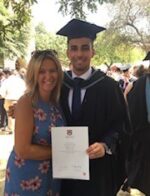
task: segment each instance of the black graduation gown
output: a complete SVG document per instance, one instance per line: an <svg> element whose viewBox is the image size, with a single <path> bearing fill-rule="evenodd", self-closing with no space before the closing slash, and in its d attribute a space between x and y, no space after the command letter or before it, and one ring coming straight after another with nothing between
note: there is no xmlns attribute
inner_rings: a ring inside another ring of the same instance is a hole
<svg viewBox="0 0 150 196"><path fill-rule="evenodd" d="M69 75L65 75L64 83L62 88L61 99L61 104L68 126L89 126L89 144L93 144L95 142L105 142L110 147L113 152L116 151L116 147L118 139L119 134L118 133L123 131L124 127L124 120L126 117L126 112L124 98L122 93L118 85L114 80L110 78L100 71L93 71L93 74L90 79L86 81L83 85L86 89L86 91L82 105L80 120L77 122L73 122L69 108L68 103L68 96L69 90L73 85L72 80ZM106 154L103 158L99 158L94 160L90 160L90 181L80 180L62 180L62 185L61 196L115 196L118 190L123 182L125 178L125 173L124 162L116 152L112 155ZM119 148L117 148L117 152L119 152Z"/></svg>
<svg viewBox="0 0 150 196"><path fill-rule="evenodd" d="M133 131L132 138L132 140L129 158L128 179L128 185L134 188L138 189L147 195L147 196L150 195L150 157L149 153L150 147L150 125L148 122L147 117L146 98L145 93L146 75L136 81L133 88L129 93L127 98L130 112Z"/></svg>

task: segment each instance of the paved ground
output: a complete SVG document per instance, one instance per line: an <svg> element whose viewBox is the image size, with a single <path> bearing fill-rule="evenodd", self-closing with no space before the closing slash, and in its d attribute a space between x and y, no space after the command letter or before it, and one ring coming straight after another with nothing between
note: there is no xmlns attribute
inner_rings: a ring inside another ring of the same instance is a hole
<svg viewBox="0 0 150 196"><path fill-rule="evenodd" d="M14 135L13 134L9 135L1 135L1 131L0 133L0 196L3 196L4 178L5 180L5 170L7 162L7 160L12 148L13 148L14 139Z"/></svg>
<svg viewBox="0 0 150 196"><path fill-rule="evenodd" d="M3 192L5 176L5 170L7 162L7 160L12 148L13 148L14 140L14 135L10 134L12 135L1 135L1 131L0 133L0 196L3 196ZM144 196L144 194L140 193L138 190L132 189L130 194L125 192L121 191L118 192L117 196Z"/></svg>

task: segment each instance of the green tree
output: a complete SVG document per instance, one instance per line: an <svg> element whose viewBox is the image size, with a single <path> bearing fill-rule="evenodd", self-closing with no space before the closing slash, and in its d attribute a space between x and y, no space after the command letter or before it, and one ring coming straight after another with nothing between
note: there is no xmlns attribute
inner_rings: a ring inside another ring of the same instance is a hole
<svg viewBox="0 0 150 196"><path fill-rule="evenodd" d="M135 46L139 46L144 49L142 50L149 51L150 49L150 33L149 35L150 29L150 7L149 0L127 0L121 1L123 0L117 0L115 4L110 8L114 12L113 15L112 20L109 25L109 28L113 29L120 32L123 36L127 38L126 41Z"/></svg>
<svg viewBox="0 0 150 196"><path fill-rule="evenodd" d="M99 34L95 42L95 49L96 53L92 61L94 65L96 65L97 66L105 63L106 64L109 66L113 63L119 62L122 63L133 63L137 61L138 59L142 58L143 53L141 48L136 46L136 47L132 44L128 42L128 38L127 37L123 37L119 32L112 32L111 29L108 29L107 32Z"/></svg>
<svg viewBox="0 0 150 196"><path fill-rule="evenodd" d="M19 30L30 22L31 18L31 6L38 1L34 0L25 0L27 1L22 0L16 1L18 0L0 0L0 34L3 39L8 39L8 35L9 33L13 33L16 31L14 30Z"/></svg>
<svg viewBox="0 0 150 196"><path fill-rule="evenodd" d="M87 10L93 13L97 11L97 5L99 4L103 4L104 2L109 3L113 3L116 1L114 0L59 0L57 1L60 6L59 8L59 12L60 12L64 15L69 15L67 14L71 15L71 17L79 18L82 19L86 19L86 16Z"/></svg>
<svg viewBox="0 0 150 196"><path fill-rule="evenodd" d="M27 1L21 0L20 1L14 0L0 0L0 53L3 53L4 57L7 57L20 56L25 54L25 50L28 44L28 42L30 35L30 30L31 10L31 6L37 1L35 0L25 0Z"/></svg>
<svg viewBox="0 0 150 196"><path fill-rule="evenodd" d="M37 50L52 49L56 50L58 53L59 58L61 61L63 66L66 67L67 67L69 63L66 54L66 47L67 47L66 43L66 39L63 37L54 35L51 33L47 32L45 27L43 23L40 23L36 26L35 31L35 42L36 48Z"/></svg>
<svg viewBox="0 0 150 196"><path fill-rule="evenodd" d="M108 25L107 29L102 38L98 37L95 44L97 53L93 60L96 65L100 59L100 64L106 62L109 64L116 62L129 63L134 63L138 61L143 59L145 55L150 49L150 7L149 0L142 0L144 1L136 0L128 0L120 1L122 0L117 0L114 4L107 6L110 11L112 19Z"/></svg>

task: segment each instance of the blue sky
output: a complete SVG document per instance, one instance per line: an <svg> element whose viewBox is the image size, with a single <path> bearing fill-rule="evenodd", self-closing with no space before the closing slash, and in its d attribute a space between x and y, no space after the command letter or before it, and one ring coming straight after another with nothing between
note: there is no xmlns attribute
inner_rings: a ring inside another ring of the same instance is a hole
<svg viewBox="0 0 150 196"><path fill-rule="evenodd" d="M38 4L35 4L33 7L33 11L34 23L36 26L39 22L43 22L46 27L47 30L53 33L54 33L58 30L70 20L72 18L69 16L62 16L62 14L58 12L59 5L55 3L58 1L56 0L38 0ZM108 15L108 11L105 9L105 5L101 6L99 6L98 11L96 14L89 14L87 18L88 21L96 24L105 27L107 22L109 19Z"/></svg>

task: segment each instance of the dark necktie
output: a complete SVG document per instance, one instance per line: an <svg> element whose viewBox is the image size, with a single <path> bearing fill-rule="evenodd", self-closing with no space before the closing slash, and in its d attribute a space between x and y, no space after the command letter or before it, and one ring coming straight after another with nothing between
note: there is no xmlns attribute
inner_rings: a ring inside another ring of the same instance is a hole
<svg viewBox="0 0 150 196"><path fill-rule="evenodd" d="M77 121L80 117L78 116L80 116L81 104L81 86L80 88L81 82L84 80L80 78L75 78L74 81L73 97L72 100L72 115L73 121Z"/></svg>

